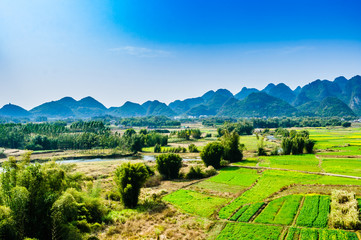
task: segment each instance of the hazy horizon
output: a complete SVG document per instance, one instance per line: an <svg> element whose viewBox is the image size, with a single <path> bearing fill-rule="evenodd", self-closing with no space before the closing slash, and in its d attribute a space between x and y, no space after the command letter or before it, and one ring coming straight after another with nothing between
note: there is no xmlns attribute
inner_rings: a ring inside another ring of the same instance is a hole
<svg viewBox="0 0 361 240"><path fill-rule="evenodd" d="M78 100L90 95L108 107L120 106L127 101L142 103L148 100L157 100L168 103L174 100L200 96L209 90L225 88L235 94L244 87L262 89L269 83L285 83L293 89L318 79L334 80L337 76L344 76L348 79L361 73L361 16L358 12L361 7L360 1L304 1L296 4L285 1L231 2L215 1L184 1L180 2L158 1L135 1L131 4L125 1L95 0L91 1L79 0L49 1L41 0L29 1L21 0L15 1L5 0L0 3L0 76L3 91L0 97L0 106L10 103L29 109L46 102L69 96Z"/></svg>

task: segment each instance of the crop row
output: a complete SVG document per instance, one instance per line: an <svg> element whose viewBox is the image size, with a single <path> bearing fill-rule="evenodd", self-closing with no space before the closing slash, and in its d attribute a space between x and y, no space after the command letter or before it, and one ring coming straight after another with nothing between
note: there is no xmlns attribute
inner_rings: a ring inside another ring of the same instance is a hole
<svg viewBox="0 0 361 240"><path fill-rule="evenodd" d="M304 203L300 211L300 213L297 219L296 225L298 226L323 228L327 226L329 212L330 210L330 198L327 196L323 196L316 195L312 196L306 196L304 202Z"/></svg>
<svg viewBox="0 0 361 240"><path fill-rule="evenodd" d="M278 240L281 234L283 228L279 226L273 226L257 224L243 223L236 223L228 223L215 240L234 240L238 239L249 240L262 240L266 239L273 240Z"/></svg>
<svg viewBox="0 0 361 240"><path fill-rule="evenodd" d="M330 239L345 240L358 240L358 238L355 232L352 232L340 230L326 229L300 228L294 227L290 227L288 231L288 233L285 238L285 240L326 240Z"/></svg>
<svg viewBox="0 0 361 240"><path fill-rule="evenodd" d="M245 205L234 214L234 215L229 219L234 221L236 220L239 222L248 222L252 217L264 204L263 202L260 202L249 205Z"/></svg>
<svg viewBox="0 0 361 240"><path fill-rule="evenodd" d="M300 195L292 195L279 198L270 202L267 206L255 220L255 222L260 223L276 224L289 225L291 224L296 214L299 207L302 196Z"/></svg>

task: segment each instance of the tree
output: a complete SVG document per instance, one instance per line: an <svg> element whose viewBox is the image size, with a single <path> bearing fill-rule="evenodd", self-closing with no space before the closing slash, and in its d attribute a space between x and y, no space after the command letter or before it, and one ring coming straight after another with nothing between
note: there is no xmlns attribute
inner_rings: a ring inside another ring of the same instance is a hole
<svg viewBox="0 0 361 240"><path fill-rule="evenodd" d="M227 129L221 139L221 142L224 148L223 159L227 160L231 162L237 162L242 160L243 156L241 147L239 141L239 136L237 132L233 130L230 134Z"/></svg>
<svg viewBox="0 0 361 240"><path fill-rule="evenodd" d="M310 139L306 139L304 145L305 143L305 148L306 152L310 154L311 153L313 153L313 149L315 144L315 141Z"/></svg>
<svg viewBox="0 0 361 240"><path fill-rule="evenodd" d="M139 198L140 190L143 185L147 179L149 175L148 171L144 164L140 163L130 164L132 163L125 163L116 169L115 174L115 181L118 187L118 189L121 195L122 201L125 207L132 208L136 207Z"/></svg>
<svg viewBox="0 0 361 240"><path fill-rule="evenodd" d="M224 148L222 144L218 142L210 142L212 143L208 143L203 149L200 154L201 158L207 167L209 166L213 166L215 168L219 168L220 166L220 162L224 152Z"/></svg>
<svg viewBox="0 0 361 240"><path fill-rule="evenodd" d="M157 155L156 161L157 169L162 176L166 179L174 179L179 177L179 171L182 166L182 158L177 154L169 153L171 154L162 154L158 156Z"/></svg>
<svg viewBox="0 0 361 240"><path fill-rule="evenodd" d="M286 137L282 139L281 145L283 152L284 155L290 155L292 150L292 142L291 138L287 137Z"/></svg>

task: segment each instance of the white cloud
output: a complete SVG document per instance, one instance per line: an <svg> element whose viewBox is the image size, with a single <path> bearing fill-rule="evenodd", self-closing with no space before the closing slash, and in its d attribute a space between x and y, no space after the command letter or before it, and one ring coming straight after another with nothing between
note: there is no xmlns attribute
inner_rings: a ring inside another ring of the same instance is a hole
<svg viewBox="0 0 361 240"><path fill-rule="evenodd" d="M129 46L125 46L123 47L122 47L110 49L110 51L115 52L123 53L134 56L141 57L149 58L162 57L167 57L171 55L171 52L157 49L153 49L141 47Z"/></svg>

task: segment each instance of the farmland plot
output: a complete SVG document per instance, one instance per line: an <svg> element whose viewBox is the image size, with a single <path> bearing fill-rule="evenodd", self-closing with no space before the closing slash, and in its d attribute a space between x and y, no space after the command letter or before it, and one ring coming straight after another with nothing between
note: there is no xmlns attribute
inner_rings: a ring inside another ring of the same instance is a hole
<svg viewBox="0 0 361 240"><path fill-rule="evenodd" d="M302 196L300 195L289 195L291 196L282 197L277 199L270 202L267 206L259 215L255 220L255 222L260 223L276 224L289 225L291 224L297 212Z"/></svg>

